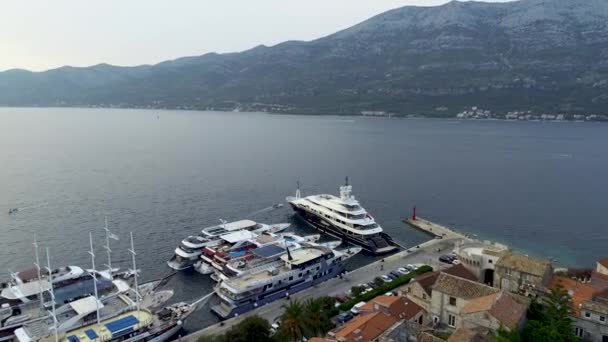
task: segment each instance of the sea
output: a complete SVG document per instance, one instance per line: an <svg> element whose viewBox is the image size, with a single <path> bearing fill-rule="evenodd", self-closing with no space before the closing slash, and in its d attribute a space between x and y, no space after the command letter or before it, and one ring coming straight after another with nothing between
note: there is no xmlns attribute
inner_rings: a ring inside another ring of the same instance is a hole
<svg viewBox="0 0 608 342"><path fill-rule="evenodd" d="M401 223L416 205L418 215L475 236L508 244L524 253L555 259L560 266L594 267L595 260L608 255L608 227L604 215L608 213L608 123L467 121L445 119L379 118L251 113L114 109L48 108L0 108L0 278L7 278L10 273L33 266L35 234L45 259L47 247L52 268L72 264L90 268L89 233L93 234L97 268L105 263L104 218L120 240L111 240L112 264L126 270L130 265L129 236L132 231L142 280L164 277L173 271L165 264L182 238L225 220L251 219L265 223L290 222L297 233L315 233L285 206L276 210L273 205L285 202L285 197L294 194L299 181L302 194L336 193L348 176L354 195L392 237L410 247L427 240L427 236ZM211 291L214 284L208 277L194 272L178 272L166 284L177 292L172 301L196 299ZM184 325L187 332L218 322L205 306ZM362 255L352 260L351 269L374 260ZM9 216L10 208L20 209Z"/></svg>

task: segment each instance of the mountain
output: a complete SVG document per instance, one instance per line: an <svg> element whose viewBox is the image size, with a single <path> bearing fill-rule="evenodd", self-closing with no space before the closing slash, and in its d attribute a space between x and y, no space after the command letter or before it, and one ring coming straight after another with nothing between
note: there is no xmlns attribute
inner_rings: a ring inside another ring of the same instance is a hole
<svg viewBox="0 0 608 342"><path fill-rule="evenodd" d="M12 70L0 73L0 106L118 106L129 107L245 109L300 113L356 113L367 110L438 116L453 115L465 107L476 106L494 111L531 110L535 112L593 113L608 114L608 0L522 0L508 3L460 2L454 1L438 7L403 7L383 13L343 31L310 42L288 41L271 47L261 46L240 53L210 54L136 67L119 67L103 64L85 68L64 67L43 72Z"/></svg>

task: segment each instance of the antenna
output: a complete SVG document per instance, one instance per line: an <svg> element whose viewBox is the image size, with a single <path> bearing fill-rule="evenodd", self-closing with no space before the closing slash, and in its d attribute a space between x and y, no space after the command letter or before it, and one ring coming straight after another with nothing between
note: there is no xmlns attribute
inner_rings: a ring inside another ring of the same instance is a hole
<svg viewBox="0 0 608 342"><path fill-rule="evenodd" d="M58 342L58 329L56 313L56 307L54 291L53 286L52 272L50 264L49 248L47 246L46 250L47 262L47 268L49 285L49 289L51 297L52 310L53 326L55 341L56 342Z"/></svg>
<svg viewBox="0 0 608 342"><path fill-rule="evenodd" d="M100 322L100 318L99 303L98 296L97 281L96 277L95 260L94 248L93 247L92 233L90 231L90 249L89 254L91 255L92 269L90 273L93 279L94 287L94 294L96 302L96 307L97 323L99 326Z"/></svg>
<svg viewBox="0 0 608 342"><path fill-rule="evenodd" d="M42 285L41 270L39 256L39 246L37 242L36 234L34 234L34 240L33 244L35 248L35 265L37 270L38 282L39 290L40 304L43 309L44 306L43 289Z"/></svg>
<svg viewBox="0 0 608 342"><path fill-rule="evenodd" d="M345 186L348 186L349 184L348 180L348 176L346 176L345 181Z"/></svg>
<svg viewBox="0 0 608 342"><path fill-rule="evenodd" d="M133 234L131 231L130 235L131 245L131 249L130 247L129 251L132 255L132 261L133 267L132 271L134 275L134 287L136 300L136 304L138 313L139 315L140 309L140 296L138 286L138 277L136 265L136 257L135 259L136 253L134 249Z"/></svg>
<svg viewBox="0 0 608 342"><path fill-rule="evenodd" d="M297 184L296 196L295 194L296 199L300 199L301 196L300 191L300 183L298 179Z"/></svg>

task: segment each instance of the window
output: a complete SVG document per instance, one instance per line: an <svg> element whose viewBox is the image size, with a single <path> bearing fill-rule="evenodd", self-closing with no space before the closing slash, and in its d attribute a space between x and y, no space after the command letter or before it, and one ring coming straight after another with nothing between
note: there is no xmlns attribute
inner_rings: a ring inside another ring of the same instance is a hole
<svg viewBox="0 0 608 342"><path fill-rule="evenodd" d="M422 296L423 300L426 300L426 294L423 294Z"/></svg>
<svg viewBox="0 0 608 342"><path fill-rule="evenodd" d="M407 293L411 293L410 294L412 293L412 289L413 288L409 287L408 286Z"/></svg>
<svg viewBox="0 0 608 342"><path fill-rule="evenodd" d="M575 336L579 337L583 337L584 331L582 328L576 327L575 328Z"/></svg>
<svg viewBox="0 0 608 342"><path fill-rule="evenodd" d="M449 304L453 306L456 306L456 298L454 297L450 297L449 300Z"/></svg>
<svg viewBox="0 0 608 342"><path fill-rule="evenodd" d="M606 318L605 316L600 316L599 319L601 322L605 322Z"/></svg>
<svg viewBox="0 0 608 342"><path fill-rule="evenodd" d="M487 261L491 264L494 262L492 261L494 260L490 259Z"/></svg>
<svg viewBox="0 0 608 342"><path fill-rule="evenodd" d="M448 315L448 325L451 327L455 327L456 325L456 317L452 315Z"/></svg>
<svg viewBox="0 0 608 342"><path fill-rule="evenodd" d="M291 282L293 280L293 276L290 276L289 279Z"/></svg>
<svg viewBox="0 0 608 342"><path fill-rule="evenodd" d="M586 318L590 318L591 316L590 312L585 312L585 316Z"/></svg>
<svg viewBox="0 0 608 342"><path fill-rule="evenodd" d="M602 342L608 342L608 336L607 335L603 335L602 338Z"/></svg>

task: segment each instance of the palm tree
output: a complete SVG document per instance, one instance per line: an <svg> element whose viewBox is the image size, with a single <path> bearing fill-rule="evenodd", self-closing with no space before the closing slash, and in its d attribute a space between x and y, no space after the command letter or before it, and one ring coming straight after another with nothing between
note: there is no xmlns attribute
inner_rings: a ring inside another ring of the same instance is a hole
<svg viewBox="0 0 608 342"><path fill-rule="evenodd" d="M298 300L293 300L295 301L290 301L288 305L283 305L284 310L285 310L281 318L281 329L287 338L289 338L291 341L298 342L303 340L305 328L304 317L304 311L302 305Z"/></svg>
<svg viewBox="0 0 608 342"><path fill-rule="evenodd" d="M305 327L314 337L323 333L323 327L325 319L323 310L323 306L321 301L317 299L310 299L306 301L304 306L305 314Z"/></svg>

